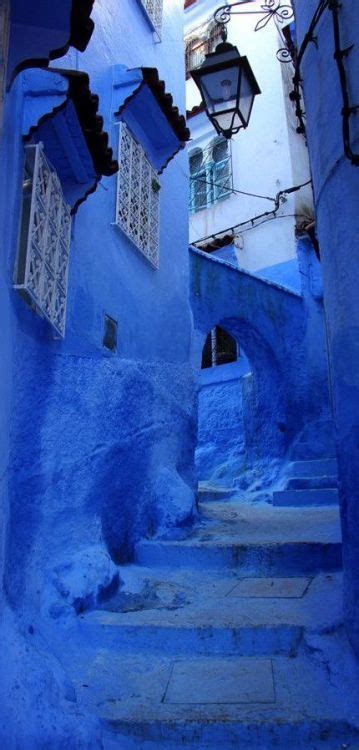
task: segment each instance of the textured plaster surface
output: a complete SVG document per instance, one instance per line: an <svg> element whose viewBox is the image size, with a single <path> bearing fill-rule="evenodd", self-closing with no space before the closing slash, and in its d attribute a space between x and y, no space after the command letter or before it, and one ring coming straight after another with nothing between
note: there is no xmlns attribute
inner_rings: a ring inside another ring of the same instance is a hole
<svg viewBox="0 0 359 750"><path fill-rule="evenodd" d="M341 537L336 509L269 509L267 505L213 504L201 508L201 521L188 540L177 543L180 550L178 560L157 567L129 566L121 568L122 590L106 604L106 609L80 616L77 623L80 633L71 625L66 639L73 645L62 660L66 662L81 708L102 718L104 747L110 750L176 748L182 745L203 750L221 747L266 750L271 748L295 746L296 750L338 750L358 742L359 718L357 699L359 673L342 627L340 571L330 572L324 550L325 544ZM252 579L244 579L243 572L224 564L216 572L204 561L199 571L189 564L188 546L207 533L213 536L213 544L219 546L232 543L234 535L249 546L251 535L282 546L292 534L304 545L309 540L317 545L321 574L303 576L301 562L296 560L296 574L279 580L265 574L261 584L263 597L232 596L235 587L258 585L258 566L254 570ZM279 594L292 582L300 596L286 598ZM85 632L88 650L86 658L75 647ZM267 597L268 586L272 588L272 597ZM245 535L246 523L252 529Z"/></svg>
<svg viewBox="0 0 359 750"><path fill-rule="evenodd" d="M339 485L342 515L344 575L344 596L347 628L354 646L359 654L359 496L359 453L358 444L359 415L358 344L359 316L357 286L358 268L358 253L353 251L356 247L359 228L358 198L359 182L359 170L344 156L342 126L342 101L337 68L333 56L334 51L331 13L326 11L318 28L318 50L309 47L302 64L302 72L308 127L308 139L314 184L318 235L321 251L324 297L327 320L330 374L333 397L339 472ZM339 8L342 49L350 48L350 54L345 60L349 90L350 106L357 103L359 93L357 72L358 58L359 8L355 0L350 0ZM315 0L304 3L296 0L297 32L300 44L316 7ZM351 116L350 121L350 136L353 150L358 153L358 117Z"/></svg>
<svg viewBox="0 0 359 750"><path fill-rule="evenodd" d="M317 440L308 439L308 443L317 443L317 449L326 457L325 437L321 433L320 420L329 419L329 403L327 383L327 368L323 314L320 301L314 298L309 279L312 251L307 243L302 242L298 250L303 267L308 277L303 284L303 296L270 281L258 277L235 268L224 261L190 249L191 273L191 293L195 330L194 355L198 362L207 333L216 325L220 325L237 340L239 346L248 359L250 373L241 378L240 388L224 376L222 382L217 382L218 408L216 412L216 390L208 387L201 393L199 405L204 406L199 421L201 449L204 463L202 471L211 470L209 478L200 474L200 479L213 478L213 468L209 465L211 452L219 451L222 463L227 451L229 465L243 456L242 469L258 461L267 462L284 455L294 439L305 429L310 435L310 423ZM263 475L263 482L270 483L268 470ZM233 434L237 430L232 453Z"/></svg>
<svg viewBox="0 0 359 750"><path fill-rule="evenodd" d="M12 288L22 190L24 153L21 135L24 107L23 79L20 74L6 98L1 153L2 174L6 187L0 209L1 262L0 266L2 343L0 472L3 568L5 575L5 597L19 621L16 637L14 620L4 632L2 672L8 676L5 686L15 712L4 718L10 702L1 701L2 747L6 750L75 747L91 748L97 731L88 724L88 734L68 718L63 682L52 662L52 629L90 607L98 606L120 586L117 562L129 559L138 538L192 523L195 494L194 455L196 390L190 364L191 320L188 299L188 242L186 156L179 153L161 176L160 217L160 268L156 272L115 224L116 177L104 178L96 191L78 210L72 228L65 340L56 339L46 321L25 305ZM178 0L164 5L163 38L172 41L157 44L139 2L98 1L94 6L95 29L88 50L82 55L72 50L55 66L89 72L91 90L99 96L99 108L110 145L117 154L119 128L115 116L117 104L112 67L119 62L129 68L144 65L156 67L179 109L184 111L184 81L182 35L182 3ZM118 349L113 354L103 347L104 314L118 321ZM35 125L46 107L40 95L33 98L28 126ZM31 627L43 640L44 656L40 658L34 650Z"/></svg>

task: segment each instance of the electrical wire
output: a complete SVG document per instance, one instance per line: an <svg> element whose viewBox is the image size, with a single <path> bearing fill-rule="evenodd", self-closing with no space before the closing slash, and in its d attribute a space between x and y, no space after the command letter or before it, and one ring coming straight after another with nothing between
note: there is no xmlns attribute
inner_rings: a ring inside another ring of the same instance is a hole
<svg viewBox="0 0 359 750"><path fill-rule="evenodd" d="M282 218L282 215L278 217L277 214L283 202L283 197L294 192L296 192L312 183L311 179L304 183L279 191L273 200L275 204L275 208L269 211L263 212L249 219L210 235L195 241L191 244L195 246L210 240L214 240L219 237L231 233L233 234L243 227L247 226L248 224L252 225L248 229L256 228L267 220L271 220L277 218ZM296 216L296 214L291 215L283 215L283 218L290 216ZM256 223L262 219L265 221L258 223ZM242 232L248 230L241 230Z"/></svg>
<svg viewBox="0 0 359 750"><path fill-rule="evenodd" d="M318 44L314 31L326 9L332 12L334 47L334 57L337 66L343 103L342 112L342 122L344 153L354 166L359 166L359 153L354 152L351 145L351 135L350 118L359 111L359 105L351 106L350 101L348 79L344 61L353 49L354 44L344 49L342 47L339 14L342 4L337 0L320 0L311 22L297 54L295 62L295 73L293 79L293 91L289 97L296 103L296 113L299 123L298 132L305 134L305 113L302 107L302 80L300 67L305 53L310 43L314 43L317 48Z"/></svg>
<svg viewBox="0 0 359 750"><path fill-rule="evenodd" d="M276 199L270 196L266 196L245 191L234 188L230 188L225 190L226 194L230 193L233 194L239 194L247 196L261 199L270 201L275 203ZM201 177L189 177L190 182L199 182L213 187L224 188L223 184L207 180Z"/></svg>
<svg viewBox="0 0 359 750"><path fill-rule="evenodd" d="M357 113L359 109L359 105L351 106L350 102L347 75L345 69L344 60L350 53L355 45L352 45L344 50L341 45L341 37L339 17L339 8L342 6L335 0L329 0L329 9L331 10L333 19L333 31L335 50L334 57L337 65L342 95L343 105L342 113L343 127L343 138L345 154L354 166L359 166L359 154L354 152L351 145L351 138L350 119L353 114Z"/></svg>
<svg viewBox="0 0 359 750"><path fill-rule="evenodd" d="M318 44L314 35L315 29L321 17L328 6L328 0L320 0L307 31L304 37L301 45L298 51L295 63L295 73L293 79L293 91L289 97L296 103L296 113L299 123L297 130L298 133L306 134L305 120L304 122L305 113L302 107L302 102L303 98L302 93L302 81L300 68L302 60L308 46L312 42Z"/></svg>

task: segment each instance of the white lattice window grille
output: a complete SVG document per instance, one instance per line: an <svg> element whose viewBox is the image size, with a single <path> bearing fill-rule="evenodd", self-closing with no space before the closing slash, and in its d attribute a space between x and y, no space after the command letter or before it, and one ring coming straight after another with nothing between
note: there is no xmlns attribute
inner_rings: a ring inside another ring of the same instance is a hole
<svg viewBox="0 0 359 750"><path fill-rule="evenodd" d="M142 147L137 142L126 125L123 121L120 125L119 148L119 166L117 190L116 224L120 227L146 258L155 268L159 268L159 194L160 186L157 174L150 164Z"/></svg>
<svg viewBox="0 0 359 750"><path fill-rule="evenodd" d="M161 35L162 26L163 6L163 0L140 0L141 4L150 23L154 31L156 31L159 36Z"/></svg>
<svg viewBox="0 0 359 750"><path fill-rule="evenodd" d="M231 155L228 143L225 139L218 137L205 149L197 147L191 151L189 155L190 175L190 212L195 213L203 209L208 208L217 202L230 196L232 191L232 166Z"/></svg>
<svg viewBox="0 0 359 750"><path fill-rule="evenodd" d="M64 199L58 175L45 156L42 144L25 148L25 162L22 212L18 255L15 271L15 287L24 299L49 321L62 338L65 332L66 305L69 253L71 236L71 220L70 209Z"/></svg>

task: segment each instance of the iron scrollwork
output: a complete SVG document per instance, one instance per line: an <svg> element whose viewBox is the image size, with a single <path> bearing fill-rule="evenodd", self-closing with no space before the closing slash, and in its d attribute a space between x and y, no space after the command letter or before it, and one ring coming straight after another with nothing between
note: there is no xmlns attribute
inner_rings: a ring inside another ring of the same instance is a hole
<svg viewBox="0 0 359 750"><path fill-rule="evenodd" d="M294 14L293 8L288 4L282 4L282 0L266 0L265 4L261 6L261 10L245 10L239 9L239 6L245 5L254 0L240 0L230 5L224 5L217 9L214 14L214 19L223 29L223 35L226 36L226 27L232 15L259 15L262 17L257 21L254 31L258 31L265 28L272 19L275 21L279 29L282 24L292 21ZM293 57L289 48L285 46L277 51L277 59L282 63L293 62Z"/></svg>

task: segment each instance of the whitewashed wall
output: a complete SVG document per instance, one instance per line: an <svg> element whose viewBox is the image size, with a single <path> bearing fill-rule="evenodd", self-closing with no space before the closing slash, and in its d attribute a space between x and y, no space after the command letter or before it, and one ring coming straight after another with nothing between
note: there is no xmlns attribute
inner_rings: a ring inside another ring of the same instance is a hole
<svg viewBox="0 0 359 750"><path fill-rule="evenodd" d="M228 40L237 46L241 54L247 55L262 92L255 100L250 123L246 130L241 130L231 141L233 173L233 188L274 197L279 191L305 181L310 177L306 147L303 137L296 133L287 97L288 91L288 68L284 72L275 54L281 45L277 28L272 19L264 29L254 32L259 15L233 15L228 25ZM290 216L265 223L258 227L241 233L237 250L238 265L248 270L255 271L296 259L295 216ZM215 232L222 231L272 208L274 204L266 200L233 194L228 198L190 216L190 241L194 242ZM218 0L198 0L185 11L185 35L191 34L195 28L211 18L219 5ZM193 141L188 151L195 145L203 146L216 134L204 112L188 119ZM281 208L279 215L300 213L305 210L310 216L311 194L310 187L299 196L291 195ZM188 111L200 103L200 93L191 78L186 84L187 106ZM262 9L263 0L256 0L242 8L250 10Z"/></svg>

